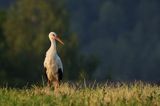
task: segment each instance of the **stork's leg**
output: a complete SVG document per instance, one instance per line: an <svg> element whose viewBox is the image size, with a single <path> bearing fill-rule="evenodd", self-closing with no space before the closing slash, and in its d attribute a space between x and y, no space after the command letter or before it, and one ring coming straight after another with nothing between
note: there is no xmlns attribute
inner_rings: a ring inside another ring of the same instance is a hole
<svg viewBox="0 0 160 106"><path fill-rule="evenodd" d="M58 91L59 85L59 81L57 80L55 81L54 82L54 90L56 94Z"/></svg>
<svg viewBox="0 0 160 106"><path fill-rule="evenodd" d="M47 86L50 87L51 87L51 82L48 78L48 81Z"/></svg>

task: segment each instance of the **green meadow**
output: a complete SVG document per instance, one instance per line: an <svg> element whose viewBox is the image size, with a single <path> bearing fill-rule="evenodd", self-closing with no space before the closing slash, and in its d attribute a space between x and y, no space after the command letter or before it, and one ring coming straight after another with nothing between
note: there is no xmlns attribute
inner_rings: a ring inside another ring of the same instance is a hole
<svg viewBox="0 0 160 106"><path fill-rule="evenodd" d="M45 86L39 86L35 85L30 88L16 89L18 88L8 88L6 87L0 88L0 106L160 106L160 86L153 84L144 83L140 82L136 82L128 84L124 83L118 83L114 84L110 83L102 84L93 84L95 83L89 84L81 84L77 83L71 84L66 82L66 83L61 84L60 89L59 87L59 92L55 93L53 89L54 88L49 88Z"/></svg>

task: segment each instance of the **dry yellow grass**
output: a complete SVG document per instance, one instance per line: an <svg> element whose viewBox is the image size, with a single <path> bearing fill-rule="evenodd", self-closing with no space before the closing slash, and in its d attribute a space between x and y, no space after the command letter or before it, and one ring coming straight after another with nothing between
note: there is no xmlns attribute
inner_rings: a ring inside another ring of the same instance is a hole
<svg viewBox="0 0 160 106"><path fill-rule="evenodd" d="M33 86L31 89L15 89L1 88L0 91L0 105L3 106L20 105L18 106L24 105L29 106L27 105L34 106L48 106L52 105L59 106L107 106L105 105L112 106L160 106L160 87L157 85L146 84L141 82L134 82L136 83L128 84L123 83L113 84L97 84L93 86L88 86L80 84L74 84L64 83L60 86L59 93L55 94L53 89L50 89L46 87Z"/></svg>

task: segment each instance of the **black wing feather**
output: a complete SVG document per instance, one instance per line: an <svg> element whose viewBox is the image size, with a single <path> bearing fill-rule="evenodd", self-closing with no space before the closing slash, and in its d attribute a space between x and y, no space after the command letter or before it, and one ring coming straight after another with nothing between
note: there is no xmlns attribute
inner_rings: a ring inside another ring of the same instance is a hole
<svg viewBox="0 0 160 106"><path fill-rule="evenodd" d="M46 74L47 69L48 68L44 67L44 71L43 72L46 79L48 80L47 73Z"/></svg>
<svg viewBox="0 0 160 106"><path fill-rule="evenodd" d="M61 68L59 68L58 71L58 81L60 82L61 81L63 77L63 73Z"/></svg>

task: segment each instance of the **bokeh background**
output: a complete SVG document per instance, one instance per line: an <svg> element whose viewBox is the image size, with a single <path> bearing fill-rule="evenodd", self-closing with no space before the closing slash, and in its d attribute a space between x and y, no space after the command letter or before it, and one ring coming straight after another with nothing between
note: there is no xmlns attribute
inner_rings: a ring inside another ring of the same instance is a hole
<svg viewBox="0 0 160 106"><path fill-rule="evenodd" d="M62 60L64 67L64 81L78 81L84 79L88 81L130 81L139 80L160 83L160 0L1 0L0 3L0 86L4 86L4 85L17 87L40 83L44 80L43 62L45 54L50 45L48 37L49 32L54 31L62 38L65 43L64 47L58 44L58 52Z"/></svg>

